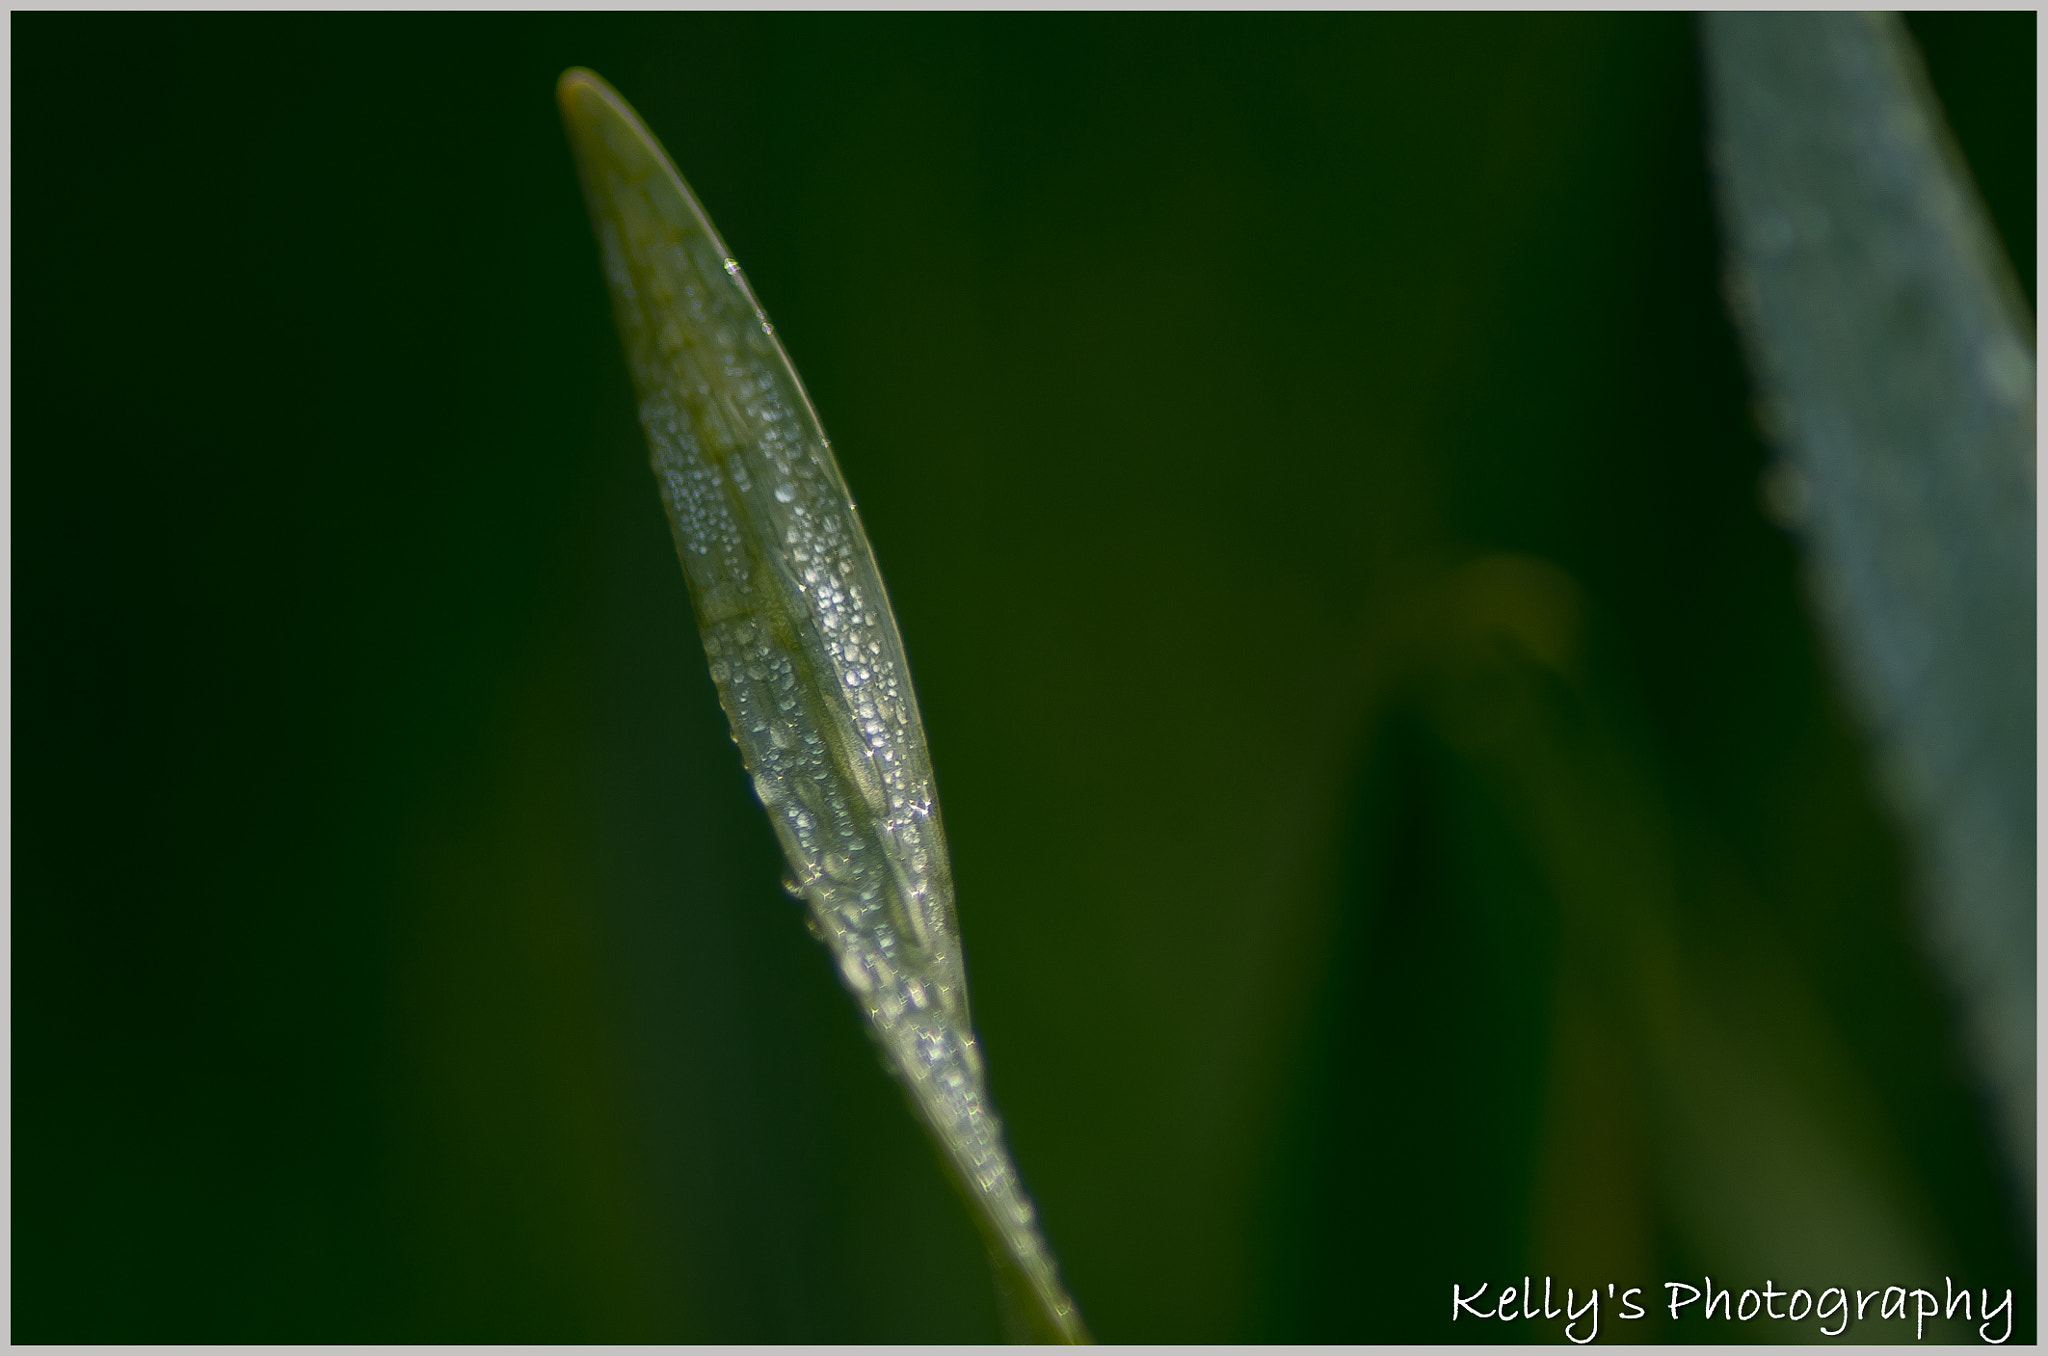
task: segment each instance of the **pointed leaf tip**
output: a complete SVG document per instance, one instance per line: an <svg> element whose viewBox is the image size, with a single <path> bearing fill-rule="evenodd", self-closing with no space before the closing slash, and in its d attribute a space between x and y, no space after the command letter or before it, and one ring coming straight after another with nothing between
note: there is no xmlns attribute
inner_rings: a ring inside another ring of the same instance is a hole
<svg viewBox="0 0 2048 1356"><path fill-rule="evenodd" d="M990 1244L1003 1294L1016 1297L1027 1329L1042 1340L1086 1339L994 1115L970 1019L951 872L926 742L899 633L870 546L818 418L779 339L703 209L653 135L618 94L592 72L572 67L557 83L654 465L720 700L818 936L831 951L874 1036L967 1197Z"/></svg>

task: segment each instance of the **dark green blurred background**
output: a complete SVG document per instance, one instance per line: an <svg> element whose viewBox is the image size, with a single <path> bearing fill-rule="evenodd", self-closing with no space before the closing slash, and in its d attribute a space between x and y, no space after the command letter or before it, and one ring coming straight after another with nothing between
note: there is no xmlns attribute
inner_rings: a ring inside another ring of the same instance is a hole
<svg viewBox="0 0 2048 1356"><path fill-rule="evenodd" d="M1082 1309L1105 1340L1555 1338L1557 1324L1450 1328L1449 1288L1550 1273L1567 1282L2012 1285L2032 1336L2034 1251L1913 923L1907 861L1804 605L1794 545L1758 509L1763 453L1718 288L1693 26L1684 17L19 17L13 42L13 1307L15 1340L994 1339L998 1322L977 1239L779 881L779 855L725 735L652 482L551 85L565 65L591 65L634 101L706 202L785 336L859 497L915 666L954 847L977 1020L1015 1146ZM2034 15L1914 20L1959 140L2033 295ZM1603 1338L1787 1337L1782 1326L1607 1324Z"/></svg>

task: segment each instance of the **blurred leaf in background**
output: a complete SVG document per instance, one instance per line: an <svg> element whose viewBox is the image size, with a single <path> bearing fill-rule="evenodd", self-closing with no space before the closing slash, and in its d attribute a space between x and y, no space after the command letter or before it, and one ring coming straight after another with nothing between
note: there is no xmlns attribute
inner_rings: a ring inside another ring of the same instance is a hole
<svg viewBox="0 0 2048 1356"><path fill-rule="evenodd" d="M645 459L551 86L566 65L592 65L635 102L719 220L805 376L866 519L914 665L954 847L965 946L998 1103L1082 1310L1105 1340L1448 1338L1448 1287L1533 1275L1648 1285L1706 1270L1740 1283L2012 1285L2031 1339L2033 1248L1907 905L1899 850L1801 597L1793 546L1758 509L1762 452L1718 281L1694 28L1675 17L21 17L15 21L15 1338L19 1340L992 1340L998 1328L976 1236L778 882L779 856L725 736ZM2032 298L2034 18L2027 14L1914 19L1934 84Z"/></svg>
<svg viewBox="0 0 2048 1356"><path fill-rule="evenodd" d="M1760 407L1781 458L1768 474L1776 516L1800 535L1813 607L1838 658L1834 669L1871 747L1875 778L1905 835L1923 933L1957 1011L1963 1044L1988 1094L2021 1198L2033 1196L2035 1135L2036 423L2033 319L1996 232L1952 144L1909 33L1895 14L1729 15L1701 20L1731 312L1744 331Z"/></svg>

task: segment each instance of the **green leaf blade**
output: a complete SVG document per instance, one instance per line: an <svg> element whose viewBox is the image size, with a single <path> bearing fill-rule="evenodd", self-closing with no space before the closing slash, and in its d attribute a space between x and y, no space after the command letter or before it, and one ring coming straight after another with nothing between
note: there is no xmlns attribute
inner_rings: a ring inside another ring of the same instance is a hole
<svg viewBox="0 0 2048 1356"><path fill-rule="evenodd" d="M1026 1310L1037 1336L1085 1341L992 1109L970 1019L948 853L925 739L900 635L865 533L817 416L774 330L708 218L652 134L614 91L590 71L569 70L557 89L587 197L657 477L721 702L810 916L884 1052L974 1207L997 1262L1000 1287Z"/></svg>
<svg viewBox="0 0 2048 1356"><path fill-rule="evenodd" d="M1702 20L1712 145L1728 252L1730 301L1745 335L1790 494L1785 518L1803 539L1822 620L1871 739L1884 788L1915 852L1928 936L1964 1022L1964 1042L1993 1101L2021 1200L2032 1208L2036 1152L2036 367L2031 316L1897 15L1718 12Z"/></svg>

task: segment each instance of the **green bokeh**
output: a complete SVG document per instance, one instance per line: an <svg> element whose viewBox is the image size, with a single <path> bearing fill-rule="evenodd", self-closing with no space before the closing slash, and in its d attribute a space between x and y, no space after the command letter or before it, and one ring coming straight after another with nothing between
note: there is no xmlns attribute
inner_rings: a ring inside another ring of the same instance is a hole
<svg viewBox="0 0 2048 1356"><path fill-rule="evenodd" d="M709 207L787 341L860 499L915 667L954 848L977 1022L1017 1153L1090 1326L1108 1341L1449 1339L1448 1286L1533 1273L1652 1284L1747 1258L1698 1234L1692 1115L1645 1094L1597 943L1653 893L1719 1041L1797 1084L1927 1255L1969 1285L2014 1286L2031 1337L2034 1261L1913 924L1906 862L1807 614L1794 547L1757 508L1762 451L1720 297L1692 27L1683 17L160 17L20 15L14 20L14 1270L15 1340L993 1340L998 1324L977 1240L796 909L714 700L640 436L551 85L565 65L590 65L635 103ZM2034 16L1915 19L1956 133L2034 295ZM1750 1184L1762 1230L1812 1223L1764 1185Z"/></svg>

